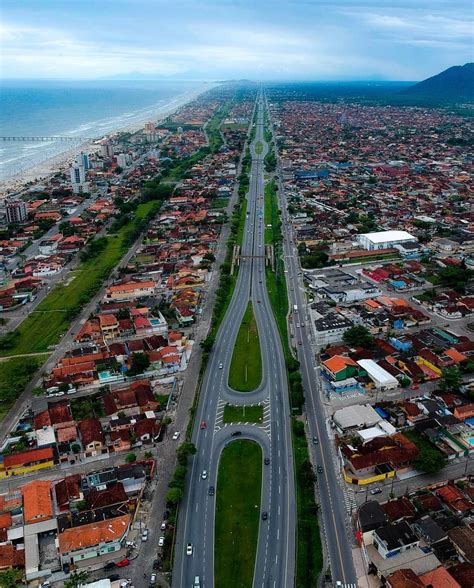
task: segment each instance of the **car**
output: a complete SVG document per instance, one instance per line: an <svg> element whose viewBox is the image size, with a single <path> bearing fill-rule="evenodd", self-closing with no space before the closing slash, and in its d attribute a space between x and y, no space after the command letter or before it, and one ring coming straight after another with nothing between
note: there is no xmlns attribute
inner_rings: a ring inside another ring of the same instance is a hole
<svg viewBox="0 0 474 588"><path fill-rule="evenodd" d="M115 565L118 567L125 567L129 565L130 564L130 560L127 558L124 559L120 561Z"/></svg>
<svg viewBox="0 0 474 588"><path fill-rule="evenodd" d="M165 536L160 536L159 538L158 545L159 547L163 547L165 538L163 537Z"/></svg>
<svg viewBox="0 0 474 588"><path fill-rule="evenodd" d="M382 489L378 487L376 487L372 489L371 488L370 493L372 495L374 495L382 493Z"/></svg>
<svg viewBox="0 0 474 588"><path fill-rule="evenodd" d="M219 364L219 369L223 369L223 364L221 361Z"/></svg>
<svg viewBox="0 0 474 588"><path fill-rule="evenodd" d="M193 588L201 588L200 578L199 576L195 576L193 586Z"/></svg>
<svg viewBox="0 0 474 588"><path fill-rule="evenodd" d="M300 345L302 345L302 341L298 341L298 345L302 346Z"/></svg>
<svg viewBox="0 0 474 588"><path fill-rule="evenodd" d="M165 530L167 525L166 522L163 521L161 524L160 528L161 530Z"/></svg>
<svg viewBox="0 0 474 588"><path fill-rule="evenodd" d="M318 437L315 436L314 435L312 440L314 445L318 445L319 444L319 440Z"/></svg>
<svg viewBox="0 0 474 588"><path fill-rule="evenodd" d="M203 470L201 476L201 477L203 480L207 479L207 475L208 475L206 470Z"/></svg>
<svg viewBox="0 0 474 588"><path fill-rule="evenodd" d="M258 300L257 299L257 303L260 303L262 301Z"/></svg>
<svg viewBox="0 0 474 588"><path fill-rule="evenodd" d="M205 421L202 421L200 425L200 429L206 429L207 426Z"/></svg>
<svg viewBox="0 0 474 588"><path fill-rule="evenodd" d="M76 393L78 391L74 388L73 389L69 389L67 392L67 395L71 395Z"/></svg>
<svg viewBox="0 0 474 588"><path fill-rule="evenodd" d="M116 566L115 562L110 562L106 564L104 568L104 571L109 571L115 568Z"/></svg>
<svg viewBox="0 0 474 588"><path fill-rule="evenodd" d="M153 562L153 568L154 570L158 570L160 569L161 561L159 559L155 559Z"/></svg>
<svg viewBox="0 0 474 588"><path fill-rule="evenodd" d="M317 466L317 472L320 474L324 472L322 471L324 471L322 466L320 465Z"/></svg>
<svg viewBox="0 0 474 588"><path fill-rule="evenodd" d="M170 511L169 510L165 510L163 513L163 517L162 517L164 521L168 520L170 513Z"/></svg>
<svg viewBox="0 0 474 588"><path fill-rule="evenodd" d="M419 389L419 385L415 384L414 384L411 386L411 390L417 390Z"/></svg>
<svg viewBox="0 0 474 588"><path fill-rule="evenodd" d="M268 512L264 511L263 513L262 511L262 520L267 520L268 518Z"/></svg>
<svg viewBox="0 0 474 588"><path fill-rule="evenodd" d="M109 578L106 578L112 582L120 580L121 577L120 574L113 574L107 577Z"/></svg>
<svg viewBox="0 0 474 588"><path fill-rule="evenodd" d="M215 492L215 490L214 486L210 486L208 490L208 492L209 496L213 496Z"/></svg>
<svg viewBox="0 0 474 588"><path fill-rule="evenodd" d="M191 556L193 553L193 545L190 543L188 543L186 549L186 554L187 556Z"/></svg>
<svg viewBox="0 0 474 588"><path fill-rule="evenodd" d="M301 326L302 327L306 326L305 325L302 321Z"/></svg>
<svg viewBox="0 0 474 588"><path fill-rule="evenodd" d="M180 436L180 432L178 431L174 433L172 437L173 440L178 440Z"/></svg>
<svg viewBox="0 0 474 588"><path fill-rule="evenodd" d="M143 543L143 541L147 541L148 539L148 529L145 529L142 533L141 537L142 541Z"/></svg>
<svg viewBox="0 0 474 588"><path fill-rule="evenodd" d="M267 465L271 464L270 463L270 458L266 457L264 460L264 464Z"/></svg>
<svg viewBox="0 0 474 588"><path fill-rule="evenodd" d="M239 436L243 434L242 433L241 431L235 431L230 435L233 437Z"/></svg>
<svg viewBox="0 0 474 588"><path fill-rule="evenodd" d="M259 283L262 284L262 280L259 280Z"/></svg>
<svg viewBox="0 0 474 588"><path fill-rule="evenodd" d="M152 573L150 577L149 586L154 586L156 585L157 575L156 573Z"/></svg>

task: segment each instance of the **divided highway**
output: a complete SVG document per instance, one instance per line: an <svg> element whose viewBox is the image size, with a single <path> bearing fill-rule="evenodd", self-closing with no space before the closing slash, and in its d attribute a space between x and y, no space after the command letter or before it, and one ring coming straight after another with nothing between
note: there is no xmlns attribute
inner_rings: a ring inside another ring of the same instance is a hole
<svg viewBox="0 0 474 588"><path fill-rule="evenodd" d="M253 587L258 588L288 588L294 585L296 508L286 366L278 329L275 321L266 289L265 270L264 217L264 158L269 148L264 140L264 98L259 94L256 105L257 118L255 138L250 147L252 160L249 191L247 197L247 211L239 272L234 293L216 339L203 380L200 398L192 439L197 449L188 478L187 490L180 507L172 585L176 588L193 586L194 578L199 575L201 586L208 588L214 586L214 549L215 497L208 494L209 486L215 486L218 493L217 477L220 454L226 445L234 440L232 433L239 430L241 439L251 439L259 444L265 457L270 458L270 465L263 465L261 510L269 513L268 519L260 522ZM254 391L249 393L236 392L228 387L228 373L236 337L249 300L252 301L260 338L263 372L261 385ZM264 401L270 405L269 417L262 425L246 424L223 425L218 409L226 402L237 404L249 404ZM193 545L193 555L186 555L188 543ZM255 147L258 142L264 146L257 154ZM206 428L201 429L200 424L204 420ZM201 478L206 469L207 479Z"/></svg>
<svg viewBox="0 0 474 588"><path fill-rule="evenodd" d="M293 330L305 393L307 420L310 436L318 439L318 444L309 443L314 465L322 465L323 472L317 474L320 507L323 524L323 533L326 539L326 548L334 584L341 582L343 586L357 586L357 578L353 563L351 547L346 524L348 522L343 492L336 474L330 440L327 432L325 413L321 398L321 388L311 343L311 330L310 319L306 315L306 304L304 290L301 286L301 273L297 248L292 236L291 225L285 198L279 158L277 153L279 176L279 195L283 236L284 258L287 278L290 310L297 306L297 311L293 311Z"/></svg>

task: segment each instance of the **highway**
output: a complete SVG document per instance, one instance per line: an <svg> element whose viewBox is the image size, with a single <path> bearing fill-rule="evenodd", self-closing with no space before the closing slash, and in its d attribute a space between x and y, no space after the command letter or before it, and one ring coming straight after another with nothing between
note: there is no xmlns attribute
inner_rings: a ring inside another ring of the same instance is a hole
<svg viewBox="0 0 474 588"><path fill-rule="evenodd" d="M278 172L278 192L280 205L283 236L283 245L290 309L297 305L297 311L293 311L292 323L290 327L293 331L295 344L304 386L308 429L310 434L309 444L313 463L322 466L323 473L317 473L317 479L320 509L323 526L322 531L326 539L325 546L331 570L333 585L340 581L343 586L357 585L357 578L353 562L350 542L346 527L348 522L344 497L339 479L336 474L330 440L327 433L325 411L322 403L321 388L319 380L319 371L316 367L311 341L311 326L307 315L305 296L301 278L302 274L296 245L292 235L291 224L287 208L283 183L281 175L280 160L277 152ZM318 444L311 443L314 436L318 439Z"/></svg>
<svg viewBox="0 0 474 588"><path fill-rule="evenodd" d="M217 479L219 458L224 447L233 441L232 432L241 431L240 439L252 439L260 445L264 457L270 457L270 465L262 465L262 493L261 510L269 513L268 519L260 522L253 587L258 588L277 588L294 586L296 509L286 367L280 338L266 290L264 250L264 158L268 148L264 140L264 102L261 94L257 99L256 137L250 147L252 159L247 211L239 272L234 293L225 317L219 329L203 380L192 440L197 448L188 477L187 489L180 508L173 575L173 587L193 586L195 576L200 576L201 586L214 587L214 542L215 496L208 496L209 486L215 486L218 493ZM258 327L262 356L263 374L260 386L251 393L240 393L228 388L228 373L236 337L249 300L252 301ZM226 402L237 404L250 404L264 401L270 406L267 421L261 425L243 424L222 425L218 409ZM186 555L187 543L193 544L193 555ZM256 153L255 146L258 141L264 146ZM201 476L204 469L209 473L205 481ZM202 421L206 422L206 429L199 428Z"/></svg>

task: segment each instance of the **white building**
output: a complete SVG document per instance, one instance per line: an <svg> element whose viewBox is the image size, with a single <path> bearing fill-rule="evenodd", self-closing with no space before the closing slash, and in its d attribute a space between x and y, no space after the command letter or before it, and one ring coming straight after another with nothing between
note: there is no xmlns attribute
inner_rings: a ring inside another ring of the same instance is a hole
<svg viewBox="0 0 474 588"><path fill-rule="evenodd" d="M88 191L88 185L86 182L86 170L84 165L75 165L70 167L70 175L72 187L74 193L80 193Z"/></svg>
<svg viewBox="0 0 474 588"><path fill-rule="evenodd" d="M392 248L399 244L411 242L417 242L417 238L405 231L392 230L394 231L385 231L362 234L358 235L357 239L361 246L367 250L375 250Z"/></svg>
<svg viewBox="0 0 474 588"><path fill-rule="evenodd" d="M397 388L399 384L398 380L374 361L369 359L363 359L356 362L365 370L370 378L374 383L376 388L383 390L388 390Z"/></svg>
<svg viewBox="0 0 474 588"><path fill-rule="evenodd" d="M76 165L79 166L83 166L85 170L89 170L91 166L90 167L89 155L83 152L80 153L80 154L76 156Z"/></svg>
<svg viewBox="0 0 474 588"><path fill-rule="evenodd" d="M117 165L121 167L123 169L127 167L129 165L130 161L130 156L126 154L122 153L121 153L117 155Z"/></svg>

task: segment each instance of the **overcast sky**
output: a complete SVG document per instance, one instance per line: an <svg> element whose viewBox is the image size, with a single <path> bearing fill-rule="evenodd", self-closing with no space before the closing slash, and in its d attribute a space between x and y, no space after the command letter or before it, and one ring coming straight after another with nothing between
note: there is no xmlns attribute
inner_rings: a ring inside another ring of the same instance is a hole
<svg viewBox="0 0 474 588"><path fill-rule="evenodd" d="M1 76L7 78L90 78L140 76L146 78L201 79L235 78L301 80L345 80L349 79L420 80L453 65L473 61L473 4L470 0L172 0L1 0Z"/></svg>

